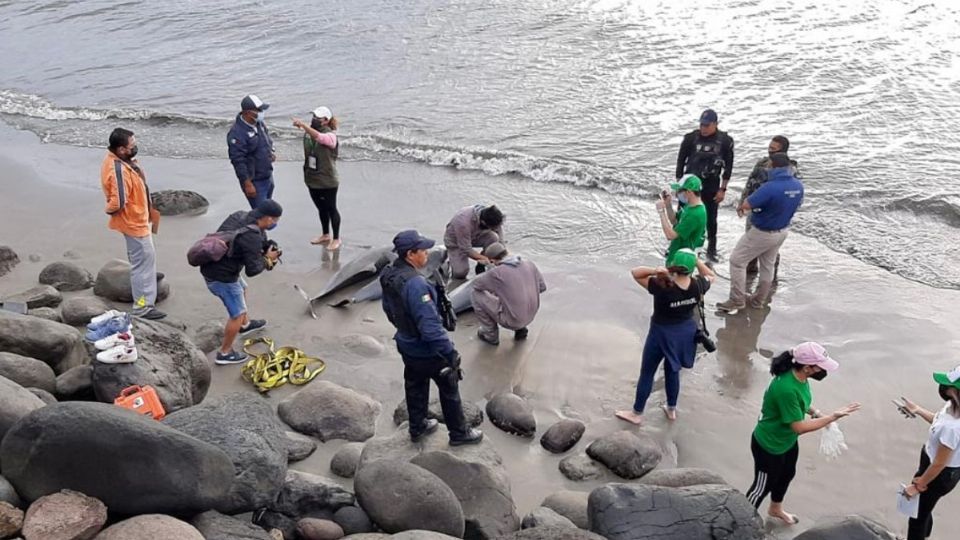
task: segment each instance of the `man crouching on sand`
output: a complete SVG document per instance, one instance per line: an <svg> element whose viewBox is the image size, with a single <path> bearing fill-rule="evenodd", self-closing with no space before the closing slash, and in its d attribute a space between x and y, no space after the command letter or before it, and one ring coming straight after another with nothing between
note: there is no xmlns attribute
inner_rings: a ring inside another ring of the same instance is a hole
<svg viewBox="0 0 960 540"><path fill-rule="evenodd" d="M478 338L491 345L499 345L499 332L498 325L514 331L516 340L526 339L528 332L527 327L533 320L540 307L540 294L546 291L546 285L540 272L535 264L516 255L510 255L504 245L498 242L486 247L483 253L494 265L493 269L476 278L471 299L474 310L480 323Z"/></svg>
<svg viewBox="0 0 960 540"><path fill-rule="evenodd" d="M281 255L275 244L269 241L264 231L276 225L282 213L282 207L275 201L269 199L262 201L254 210L233 212L218 228L218 232L239 231L230 243L229 250L221 259L201 265L200 270L206 282L208 290L222 301L228 313L229 319L226 323L223 342L215 360L216 364L234 364L246 361L247 354L233 350L233 343L238 334L246 334L265 327L268 321L248 318L245 300L247 286L240 274L243 269L248 277L256 276L265 270L272 270Z"/></svg>

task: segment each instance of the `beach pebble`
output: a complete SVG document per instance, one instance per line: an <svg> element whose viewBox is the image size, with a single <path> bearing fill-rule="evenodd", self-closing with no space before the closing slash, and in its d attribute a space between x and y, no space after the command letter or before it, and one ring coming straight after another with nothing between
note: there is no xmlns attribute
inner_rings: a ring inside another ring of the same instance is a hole
<svg viewBox="0 0 960 540"><path fill-rule="evenodd" d="M42 262L43 258L40 254L34 253L28 255L28 260L32 263L37 263Z"/></svg>
<svg viewBox="0 0 960 540"><path fill-rule="evenodd" d="M420 467L404 461L390 460L377 460L363 466L356 475L354 486L359 504L379 527L389 533L418 529L440 532L462 539L464 532L464 514L460 503L451 488L435 475Z"/></svg>
<svg viewBox="0 0 960 540"><path fill-rule="evenodd" d="M0 310L0 350L11 352L40 360L48 364L57 373L61 373L72 367L88 363L90 358L80 333L73 327L41 318L22 315Z"/></svg>
<svg viewBox="0 0 960 540"><path fill-rule="evenodd" d="M78 291L87 289L94 286L94 279L91 273L77 264L72 262L61 261L48 264L40 273L38 279L39 283L52 286L61 292L72 291Z"/></svg>
<svg viewBox="0 0 960 540"><path fill-rule="evenodd" d="M82 258L80 254L73 250L66 250L62 255L62 259L73 260L78 260Z"/></svg>
<svg viewBox="0 0 960 540"><path fill-rule="evenodd" d="M104 301L97 297L74 297L68 299L63 302L60 308L61 318L64 323L74 326L84 326L89 323L92 318L101 314L110 309Z"/></svg>
<svg viewBox="0 0 960 540"><path fill-rule="evenodd" d="M114 259L107 262L99 271L96 277L94 287L94 294L112 301L127 303L132 303L133 299L132 294L130 276L130 264L127 260ZM170 288L167 280L162 280L158 283L157 302L161 302L169 296Z"/></svg>
<svg viewBox="0 0 960 540"><path fill-rule="evenodd" d="M93 540L169 540L173 539L182 540L205 540L197 529L185 522L167 515L151 514L145 514L124 520L109 527L96 536Z"/></svg>
<svg viewBox="0 0 960 540"><path fill-rule="evenodd" d="M185 215L192 216L204 214L207 210L209 203L207 199L201 195L195 192L186 190L162 190L150 193L152 206L158 210L162 216L168 216Z"/></svg>
<svg viewBox="0 0 960 540"><path fill-rule="evenodd" d="M363 334L353 334L342 337L342 345L350 352L360 356L369 357L377 357L383 354L384 350L384 345L374 337Z"/></svg>
<svg viewBox="0 0 960 540"><path fill-rule="evenodd" d="M585 432L585 424L579 420L565 419L559 421L550 427L543 435L540 440L541 446L552 453L562 453L567 451L574 447L579 441Z"/></svg>
<svg viewBox="0 0 960 540"><path fill-rule="evenodd" d="M618 431L594 441L587 447L586 452L593 459L600 462L618 476L625 479L636 479L643 476L655 468L659 463L662 457L662 452L659 444L651 437L643 433L637 435L628 431Z"/></svg>
<svg viewBox="0 0 960 540"><path fill-rule="evenodd" d="M0 538L7 538L12 536L20 530L23 524L24 516L23 511L6 502L0 501Z"/></svg>
<svg viewBox="0 0 960 540"><path fill-rule="evenodd" d="M495 538L519 529L521 524L512 495L509 478L498 464L491 464L469 459L469 453L459 454L447 451L433 451L422 453L409 461L427 470L436 475L451 488L459 501L464 515L466 538Z"/></svg>
<svg viewBox="0 0 960 540"><path fill-rule="evenodd" d="M22 418L35 410L45 407L47 405L32 393L20 385L0 375L0 440L2 440L5 434Z"/></svg>
<svg viewBox="0 0 960 540"><path fill-rule="evenodd" d="M58 402L57 398L51 393L45 390L39 388L35 388L31 387L26 389L42 400L47 405L53 404Z"/></svg>
<svg viewBox="0 0 960 540"><path fill-rule="evenodd" d="M870 519L857 515L848 515L848 516L828 518L819 520L817 524L795 537L794 540L897 540L899 537L882 525Z"/></svg>
<svg viewBox="0 0 960 540"><path fill-rule="evenodd" d="M317 448L317 441L310 437L291 431L284 431L284 440L287 450L287 459L288 463L301 461L312 455Z"/></svg>
<svg viewBox="0 0 960 540"><path fill-rule="evenodd" d="M225 327L225 322L222 320L209 320L201 325L193 331L192 338L195 344L205 353L209 353L219 348L223 342Z"/></svg>
<svg viewBox="0 0 960 540"><path fill-rule="evenodd" d="M584 529L589 528L588 515L588 503L589 493L577 491L563 490L546 497L540 505L546 507L554 511L560 515L568 519L578 527Z"/></svg>
<svg viewBox="0 0 960 540"><path fill-rule="evenodd" d="M6 435L0 448L0 462L5 476L25 500L33 500L67 486L103 501L112 512L129 515L152 512L193 513L208 510L226 497L234 480L234 465L224 451L153 420L110 404L83 402L66 402L41 407L20 420ZM149 463L149 474L144 474L141 463ZM38 398L30 394L31 398L42 404ZM0 396L9 394L4 388ZM135 452L135 459L131 460L131 452Z"/></svg>
<svg viewBox="0 0 960 540"><path fill-rule="evenodd" d="M533 510L523 518L521 528L526 529L537 527L545 527L550 526L561 527L576 528L575 524L567 518L560 515L552 509L542 506Z"/></svg>
<svg viewBox="0 0 960 540"><path fill-rule="evenodd" d="M504 393L496 396L486 404L486 414L495 426L509 433L532 438L536 430L536 421L532 408L526 400L512 393Z"/></svg>
<svg viewBox="0 0 960 540"><path fill-rule="evenodd" d="M219 501L214 508L219 511L230 514L252 511L269 505L275 500L285 480L287 467L287 445L280 422L269 403L257 394L248 392L236 392L215 397L197 405L172 413L163 419L163 423L184 433L223 449L233 462L235 479L228 495Z"/></svg>
<svg viewBox="0 0 960 540"><path fill-rule="evenodd" d="M740 492L730 486L722 485L708 485L674 488L624 483L601 486L590 493L588 506L590 529L610 540L630 540L649 537L676 538L714 538L717 531L724 531L725 537L746 540L761 540L765 538L764 523L756 510Z"/></svg>
<svg viewBox="0 0 960 540"><path fill-rule="evenodd" d="M564 476L570 480L575 481L581 481L595 479L603 477L605 473L604 467L586 455L580 454L565 457L559 464L559 469Z"/></svg>
<svg viewBox="0 0 960 540"><path fill-rule="evenodd" d="M125 364L106 364L94 361L94 390L99 401L110 403L126 388L133 385L150 385L156 390L167 414L202 402L210 386L212 374L211 364L206 357L185 334L174 328L160 322L134 318L131 332L135 335L138 354L137 362Z"/></svg>
<svg viewBox="0 0 960 540"><path fill-rule="evenodd" d="M334 513L333 519L342 529L345 535L375 532L376 528L364 510L356 506L346 506L341 508Z"/></svg>
<svg viewBox="0 0 960 540"><path fill-rule="evenodd" d="M363 443L354 442L343 445L333 456L330 463L330 471L341 478L354 478L363 448Z"/></svg>
<svg viewBox="0 0 960 540"><path fill-rule="evenodd" d="M26 388L36 388L51 392L55 389L56 376L50 366L40 360L12 353L0 352L0 375Z"/></svg>
<svg viewBox="0 0 960 540"><path fill-rule="evenodd" d="M58 322L63 322L59 310L48 307L42 307L40 308L32 309L28 310L27 315L40 318L51 321Z"/></svg>
<svg viewBox="0 0 960 540"><path fill-rule="evenodd" d="M14 488L7 479L0 475L0 502L7 503L15 507L21 507L22 501Z"/></svg>
<svg viewBox="0 0 960 540"><path fill-rule="evenodd" d="M63 299L61 292L49 285L40 285L5 298L2 301L16 302L26 304L28 309L33 309L43 307L55 307L59 306Z"/></svg>
<svg viewBox="0 0 960 540"><path fill-rule="evenodd" d="M60 401L77 400L93 401L95 397L93 390L93 366L88 364L74 367L59 375L56 379L55 394Z"/></svg>
<svg viewBox="0 0 960 540"><path fill-rule="evenodd" d="M674 469L658 469L651 472L644 476L639 482L643 484L656 485L675 488L708 484L727 484L726 480L718 474L706 469L698 468L678 468Z"/></svg>
<svg viewBox="0 0 960 540"><path fill-rule="evenodd" d="M193 517L190 524L202 534L205 540L272 540L270 535L260 527L248 521L222 514L216 511L211 510Z"/></svg>
<svg viewBox="0 0 960 540"><path fill-rule="evenodd" d="M562 526L551 525L549 526L542 526L526 529L507 535L501 537L496 540L605 540L603 537L586 530Z"/></svg>
<svg viewBox="0 0 960 540"><path fill-rule="evenodd" d="M12 270L20 261L19 257L13 249L8 246L0 245L0 277L4 276Z"/></svg>
<svg viewBox="0 0 960 540"><path fill-rule="evenodd" d="M303 518L298 521L297 527L298 537L302 540L338 540L344 536L344 530L336 523L329 520L313 518Z"/></svg>
<svg viewBox="0 0 960 540"><path fill-rule="evenodd" d="M460 537L456 537L437 532L424 530L409 530L388 536L392 540L455 540ZM355 540L351 538L350 540Z"/></svg>
<svg viewBox="0 0 960 540"><path fill-rule="evenodd" d="M467 401L463 401L462 406L465 419L469 426L474 427L481 425L484 419L484 414L482 409L474 403ZM428 404L428 418L435 419L441 423L445 423L441 405L438 397L432 397ZM408 411L406 401L402 400L398 405L393 414L393 421L398 426L409 419Z"/></svg>
<svg viewBox="0 0 960 540"><path fill-rule="evenodd" d="M270 510L290 516L312 516L323 515L332 517L334 513L342 507L355 505L356 500L355 496L331 479L309 473L293 470L288 470L282 487L276 500L269 505Z"/></svg>
<svg viewBox="0 0 960 540"><path fill-rule="evenodd" d="M327 381L316 381L280 402L278 410L281 419L298 432L317 437L323 442L335 439L343 439L356 442L365 441L374 435L376 420L381 410L381 405L370 397L355 391Z"/></svg>
<svg viewBox="0 0 960 540"><path fill-rule="evenodd" d="M22 533L27 540L35 539L52 540L84 540L92 538L102 529L107 520L107 508L101 501L78 492L66 490L42 497L31 504L25 515Z"/></svg>

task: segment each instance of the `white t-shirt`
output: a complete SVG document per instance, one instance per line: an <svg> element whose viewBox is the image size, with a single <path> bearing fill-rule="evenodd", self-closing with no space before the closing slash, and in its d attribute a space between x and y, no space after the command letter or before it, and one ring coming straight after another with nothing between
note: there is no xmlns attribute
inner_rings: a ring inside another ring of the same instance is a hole
<svg viewBox="0 0 960 540"><path fill-rule="evenodd" d="M953 468L960 467L960 418L953 416L950 412L951 403L947 403L935 416L930 429L930 435L926 447L926 452L931 461L935 459L937 450L938 443L954 450L946 466Z"/></svg>

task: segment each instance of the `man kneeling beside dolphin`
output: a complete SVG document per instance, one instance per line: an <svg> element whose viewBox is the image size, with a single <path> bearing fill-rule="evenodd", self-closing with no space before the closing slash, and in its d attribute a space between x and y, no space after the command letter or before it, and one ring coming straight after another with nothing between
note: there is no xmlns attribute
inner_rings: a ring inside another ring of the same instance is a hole
<svg viewBox="0 0 960 540"><path fill-rule="evenodd" d="M543 277L535 264L516 255L510 255L503 244L496 242L486 247L482 253L495 267L491 270L487 271L474 280L474 289L471 299L480 324L478 337L490 345L499 345L499 332L498 325L514 331L516 340L524 340L528 333L527 326L531 323L540 307L540 294L546 291L546 286Z"/></svg>

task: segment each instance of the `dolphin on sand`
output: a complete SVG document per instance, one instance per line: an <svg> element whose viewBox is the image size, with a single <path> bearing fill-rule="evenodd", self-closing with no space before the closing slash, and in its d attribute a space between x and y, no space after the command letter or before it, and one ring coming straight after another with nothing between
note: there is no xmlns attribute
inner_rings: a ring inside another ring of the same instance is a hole
<svg viewBox="0 0 960 540"><path fill-rule="evenodd" d="M447 253L446 248L441 246L431 249L428 255L428 260L427 265L418 272L432 282L438 279L442 279L445 283L449 276L449 266L447 262ZM375 279L356 292L351 298L344 299L336 303L330 304L333 307L346 307L352 304L380 299L382 296L382 288L379 279Z"/></svg>

